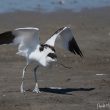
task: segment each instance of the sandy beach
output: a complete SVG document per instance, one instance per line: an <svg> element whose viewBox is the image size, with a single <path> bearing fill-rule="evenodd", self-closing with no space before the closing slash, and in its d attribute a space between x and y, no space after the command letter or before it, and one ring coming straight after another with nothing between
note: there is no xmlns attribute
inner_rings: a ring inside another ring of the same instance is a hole
<svg viewBox="0 0 110 110"><path fill-rule="evenodd" d="M30 12L19 12L0 14L0 33L12 29L20 27L38 27L40 30L40 37L42 42L49 38L57 29L63 26L70 26L74 32L75 38L79 45L84 55L84 58L80 58L80 57L63 50L57 48L58 60L62 63L67 66L72 67L71 69L65 68L58 64L54 64L52 68L43 68L41 67L38 71L38 76L39 86L42 93L38 94L32 93L32 89L34 88L34 79L32 70L34 65L30 65L27 72L25 76L25 88L29 90L25 94L21 94L20 91L21 78L23 66L25 66L25 58L20 57L15 54L17 52L17 48L10 46L5 45L0 47L0 110L74 110L105 110L110 110L109 105L101 108L98 104L102 105L105 104L110 104L110 15L109 10L110 12L110 7L106 7L104 8L98 8L90 10L85 9L78 13L73 12L70 10L61 10L54 12L50 13ZM53 89L50 87L60 87L60 89L54 88Z"/></svg>

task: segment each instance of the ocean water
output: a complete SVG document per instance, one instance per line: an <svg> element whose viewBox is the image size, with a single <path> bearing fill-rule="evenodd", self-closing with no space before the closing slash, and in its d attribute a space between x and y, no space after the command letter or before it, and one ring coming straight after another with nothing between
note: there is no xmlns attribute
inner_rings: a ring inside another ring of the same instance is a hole
<svg viewBox="0 0 110 110"><path fill-rule="evenodd" d="M37 11L50 12L55 11L61 9L70 9L77 12L78 11L80 11L85 8L89 8L88 9L100 7L110 6L110 0L0 0L0 13L12 12L17 11Z"/></svg>

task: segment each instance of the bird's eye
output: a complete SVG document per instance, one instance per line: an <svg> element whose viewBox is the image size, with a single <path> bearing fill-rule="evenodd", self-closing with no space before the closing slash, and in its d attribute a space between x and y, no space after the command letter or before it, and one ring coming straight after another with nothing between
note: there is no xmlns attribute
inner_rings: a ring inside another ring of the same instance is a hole
<svg viewBox="0 0 110 110"><path fill-rule="evenodd" d="M53 59L56 59L57 57L55 53L49 53L47 56Z"/></svg>

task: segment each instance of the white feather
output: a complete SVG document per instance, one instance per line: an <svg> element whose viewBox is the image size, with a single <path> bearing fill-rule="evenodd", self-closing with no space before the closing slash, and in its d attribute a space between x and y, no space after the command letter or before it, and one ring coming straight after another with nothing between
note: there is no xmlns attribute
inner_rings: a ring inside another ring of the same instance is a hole
<svg viewBox="0 0 110 110"><path fill-rule="evenodd" d="M47 40L45 44L46 44L50 45L54 47L56 39L57 38L61 39L58 37L60 37L60 33L66 29L68 28L66 27L65 26L62 30L57 33L54 34L51 38Z"/></svg>
<svg viewBox="0 0 110 110"><path fill-rule="evenodd" d="M16 45L18 44L18 50L17 54L24 56L26 56L27 57L31 51L32 52L35 48L36 50L37 45L38 47L39 41L39 34L38 33L39 29L37 28L28 27L26 28L18 28L13 31L13 34L17 37L15 38L13 43Z"/></svg>
<svg viewBox="0 0 110 110"><path fill-rule="evenodd" d="M68 49L68 43L73 37L73 33L71 31L70 27L64 27L62 30L57 33L54 34L51 38L47 40L45 44L46 44L50 45L54 47L55 45L61 48Z"/></svg>

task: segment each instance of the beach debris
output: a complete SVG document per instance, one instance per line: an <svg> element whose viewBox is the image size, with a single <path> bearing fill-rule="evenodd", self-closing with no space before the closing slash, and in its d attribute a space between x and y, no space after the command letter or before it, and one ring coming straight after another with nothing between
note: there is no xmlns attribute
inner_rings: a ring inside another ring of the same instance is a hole
<svg viewBox="0 0 110 110"><path fill-rule="evenodd" d="M101 74L95 74L98 76L102 76L107 74L99 73Z"/></svg>

